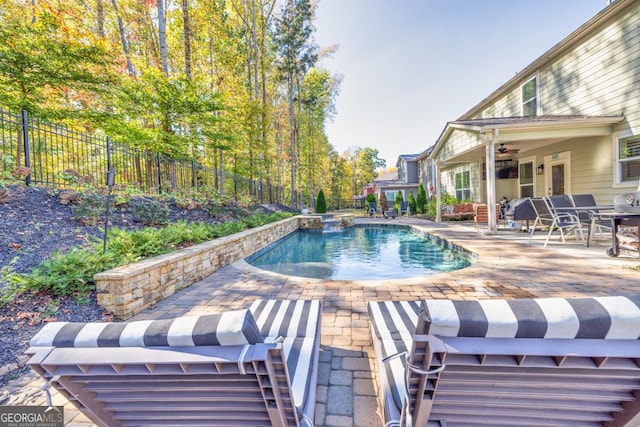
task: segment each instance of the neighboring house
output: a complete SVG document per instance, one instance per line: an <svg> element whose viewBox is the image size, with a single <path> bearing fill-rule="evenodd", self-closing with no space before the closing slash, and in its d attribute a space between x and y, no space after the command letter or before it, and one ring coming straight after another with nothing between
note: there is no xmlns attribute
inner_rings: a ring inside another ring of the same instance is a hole
<svg viewBox="0 0 640 427"><path fill-rule="evenodd" d="M458 119L447 124L428 156L420 158L421 170L433 167L437 196L442 191L464 198L493 205L502 197L513 198L554 194L593 193L598 203L611 204L615 195L637 189L640 172L640 0L617 0L525 68ZM490 229L496 230L495 219L491 217Z"/></svg>
<svg viewBox="0 0 640 427"><path fill-rule="evenodd" d="M400 155L396 164L397 171L384 173L374 180L373 184L375 189L376 200L380 200L381 193L384 192L390 207L392 207L398 192L402 192L403 200L408 201L409 193L413 193L416 198L419 181L419 173L417 157L419 155Z"/></svg>

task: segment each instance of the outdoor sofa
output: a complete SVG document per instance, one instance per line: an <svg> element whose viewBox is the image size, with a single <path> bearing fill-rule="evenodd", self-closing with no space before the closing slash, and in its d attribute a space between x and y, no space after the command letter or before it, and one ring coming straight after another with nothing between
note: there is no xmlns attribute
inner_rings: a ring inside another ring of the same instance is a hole
<svg viewBox="0 0 640 427"><path fill-rule="evenodd" d="M640 296L613 297L469 300L462 301L442 300L370 302L368 306L383 415L387 426L608 426L639 426L640 420Z"/></svg>
<svg viewBox="0 0 640 427"><path fill-rule="evenodd" d="M31 341L29 365L99 426L181 425L223 426L307 426L313 424L319 353L321 308L321 301L260 300L253 303L249 309L231 311L218 314L116 323L79 323L57 322L47 324Z"/></svg>

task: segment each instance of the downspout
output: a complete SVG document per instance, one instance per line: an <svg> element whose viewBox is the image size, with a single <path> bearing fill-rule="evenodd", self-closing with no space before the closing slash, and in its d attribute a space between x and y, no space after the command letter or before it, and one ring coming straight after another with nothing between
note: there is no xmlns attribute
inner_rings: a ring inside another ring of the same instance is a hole
<svg viewBox="0 0 640 427"><path fill-rule="evenodd" d="M486 234L497 234L497 226L495 214L496 198L496 193L495 176L496 172L495 167L495 148L499 133L498 129L488 130L485 135L486 155L486 176L488 216L488 229Z"/></svg>

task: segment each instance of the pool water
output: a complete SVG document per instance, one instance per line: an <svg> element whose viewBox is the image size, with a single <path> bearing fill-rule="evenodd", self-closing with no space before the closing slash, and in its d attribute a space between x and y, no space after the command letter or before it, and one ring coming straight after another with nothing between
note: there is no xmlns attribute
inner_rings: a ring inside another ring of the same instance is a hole
<svg viewBox="0 0 640 427"><path fill-rule="evenodd" d="M248 258L247 262L254 266L281 274L320 279L349 280L399 279L455 270L470 266L470 260L461 250L457 250L436 237L428 235L424 237L404 227L385 227L366 226L347 228L339 232L325 233L316 231L298 230Z"/></svg>

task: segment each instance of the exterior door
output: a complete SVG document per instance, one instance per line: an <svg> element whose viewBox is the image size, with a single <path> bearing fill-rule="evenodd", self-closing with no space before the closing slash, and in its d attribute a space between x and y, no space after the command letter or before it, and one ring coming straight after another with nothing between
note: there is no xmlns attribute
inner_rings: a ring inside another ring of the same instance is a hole
<svg viewBox="0 0 640 427"><path fill-rule="evenodd" d="M545 187L547 195L556 195L571 194L570 152L564 152L562 153L556 153L550 156L545 156L544 166L545 172Z"/></svg>

